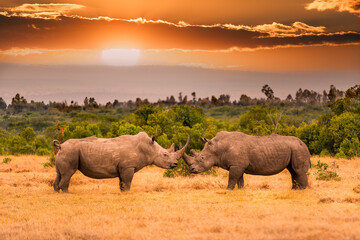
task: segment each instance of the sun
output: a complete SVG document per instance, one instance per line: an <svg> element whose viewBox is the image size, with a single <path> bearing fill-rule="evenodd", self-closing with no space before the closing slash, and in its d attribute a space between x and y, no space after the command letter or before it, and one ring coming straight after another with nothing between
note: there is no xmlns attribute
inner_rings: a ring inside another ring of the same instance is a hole
<svg viewBox="0 0 360 240"><path fill-rule="evenodd" d="M140 50L138 49L106 49L102 51L102 58L105 64L109 65L120 66L132 66L137 65L138 61L140 57Z"/></svg>

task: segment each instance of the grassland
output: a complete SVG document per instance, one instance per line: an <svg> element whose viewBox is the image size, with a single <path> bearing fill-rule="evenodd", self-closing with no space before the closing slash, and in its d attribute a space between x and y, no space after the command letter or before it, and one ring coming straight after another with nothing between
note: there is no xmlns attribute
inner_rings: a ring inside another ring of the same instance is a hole
<svg viewBox="0 0 360 240"><path fill-rule="evenodd" d="M314 168L309 171L310 187L303 191L291 191L290 174L285 171L277 175L268 177L245 175L245 189L226 192L227 171L218 170L218 176L205 176L199 175L191 177L166 178L162 176L164 170L154 167L148 167L135 174L131 191L124 193L120 192L117 179L98 180L87 178L78 172L72 177L68 194L54 193L51 184L55 176L55 169L41 166L47 161L46 157L28 156L9 157L13 160L8 164L0 163L0 239L360 239L360 159L350 160L337 160L341 181L317 181ZM330 163L335 159L321 158L322 162ZM314 156L311 162L316 163L319 158Z"/></svg>

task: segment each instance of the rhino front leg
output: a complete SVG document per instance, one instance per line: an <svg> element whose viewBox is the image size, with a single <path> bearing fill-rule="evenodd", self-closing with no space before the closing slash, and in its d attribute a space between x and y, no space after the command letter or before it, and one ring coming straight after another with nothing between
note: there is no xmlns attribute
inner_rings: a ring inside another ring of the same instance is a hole
<svg viewBox="0 0 360 240"><path fill-rule="evenodd" d="M120 190L123 191L130 191L131 184L135 170L134 168L124 168L126 169L122 169L119 171L120 175Z"/></svg>
<svg viewBox="0 0 360 240"><path fill-rule="evenodd" d="M291 175L292 181L292 189L296 190L301 189L305 189L308 185L308 181L306 172L297 172L291 167L293 166L288 166L287 170L288 169Z"/></svg>
<svg viewBox="0 0 360 240"><path fill-rule="evenodd" d="M243 167L235 166L231 166L229 170L229 177L227 189L229 190L233 190L235 187L235 185L240 183L241 181L240 179L242 179L242 184L243 184L243 178L244 169ZM240 189L240 184L239 187Z"/></svg>

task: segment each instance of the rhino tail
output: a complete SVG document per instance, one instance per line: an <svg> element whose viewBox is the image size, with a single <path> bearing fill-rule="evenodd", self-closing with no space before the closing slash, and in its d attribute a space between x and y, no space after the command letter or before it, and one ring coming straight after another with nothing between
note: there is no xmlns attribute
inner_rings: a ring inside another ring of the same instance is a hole
<svg viewBox="0 0 360 240"><path fill-rule="evenodd" d="M53 139L53 144L55 147L55 151L54 152L55 154L59 151L61 150L61 146L60 142L56 139L54 141Z"/></svg>

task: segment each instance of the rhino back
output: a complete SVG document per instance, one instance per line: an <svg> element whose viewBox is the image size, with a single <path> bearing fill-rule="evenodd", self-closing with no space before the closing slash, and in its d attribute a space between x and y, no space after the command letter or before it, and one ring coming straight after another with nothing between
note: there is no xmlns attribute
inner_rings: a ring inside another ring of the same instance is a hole
<svg viewBox="0 0 360 240"><path fill-rule="evenodd" d="M291 159L292 147L291 143L293 140L286 137L277 135L261 136L252 136L238 132L228 132L230 133L223 132L219 137L218 141L223 143L218 144L224 152L221 159L221 164L231 166L241 166L245 168L245 173L257 175L272 175L280 172L289 165Z"/></svg>
<svg viewBox="0 0 360 240"><path fill-rule="evenodd" d="M107 139L99 139L98 141L81 143L80 148L79 170L85 175L94 178L110 178L119 176L119 169L124 168L139 168L139 166L145 165L140 153L137 148L138 140L135 136L127 136L125 135L117 138Z"/></svg>

